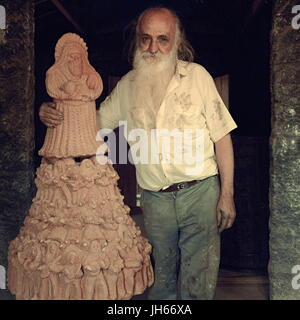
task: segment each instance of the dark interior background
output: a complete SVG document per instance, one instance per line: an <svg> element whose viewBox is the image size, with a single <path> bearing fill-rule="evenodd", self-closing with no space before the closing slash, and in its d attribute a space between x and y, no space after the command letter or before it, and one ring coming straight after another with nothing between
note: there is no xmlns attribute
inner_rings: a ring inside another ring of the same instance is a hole
<svg viewBox="0 0 300 320"><path fill-rule="evenodd" d="M269 82L270 71L269 58L272 3L266 0L175 0L171 1L129 0L35 0L35 77L36 81L35 96L36 153L35 162L38 168L41 159L37 154L43 143L46 129L38 117L38 109L42 102L50 100L45 88L45 72L54 62L54 48L58 39L66 32L74 32L82 36L88 45L90 62L100 74L104 83L104 90L97 102L97 107L109 92L109 82L112 77L120 77L130 70L125 50L132 22L145 8L159 5L166 6L176 11L185 28L187 37L196 52L196 62L202 65L215 77L230 74L230 94L229 99L230 111L239 127L232 133L235 150L236 169L235 174L235 198L238 215L234 227L222 234L221 266L225 268L266 272L268 260L268 222L269 214L268 199L269 177L269 158L270 112L271 106ZM120 184L125 196L125 202L134 209L135 197L133 183L135 179L134 167L128 165L116 165L120 178Z"/></svg>

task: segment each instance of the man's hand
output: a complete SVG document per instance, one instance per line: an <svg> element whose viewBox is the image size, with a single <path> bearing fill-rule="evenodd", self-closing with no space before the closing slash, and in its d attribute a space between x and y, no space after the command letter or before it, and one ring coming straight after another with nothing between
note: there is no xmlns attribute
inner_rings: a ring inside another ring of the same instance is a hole
<svg viewBox="0 0 300 320"><path fill-rule="evenodd" d="M220 196L217 207L217 221L219 232L220 233L224 230L231 227L233 225L236 215L234 200L232 195L220 195Z"/></svg>
<svg viewBox="0 0 300 320"><path fill-rule="evenodd" d="M40 108L39 115L41 121L48 127L53 128L62 123L63 119L63 113L60 111L56 110L56 104L53 102L46 102L48 103L43 103Z"/></svg>
<svg viewBox="0 0 300 320"><path fill-rule="evenodd" d="M219 233L226 229L231 227L235 219L236 214L233 196L234 194L234 185L233 181L234 171L234 161L233 148L230 134L228 134L216 142L215 141L216 158L220 174L221 186L220 195L219 200L217 206L217 220L219 231Z"/></svg>

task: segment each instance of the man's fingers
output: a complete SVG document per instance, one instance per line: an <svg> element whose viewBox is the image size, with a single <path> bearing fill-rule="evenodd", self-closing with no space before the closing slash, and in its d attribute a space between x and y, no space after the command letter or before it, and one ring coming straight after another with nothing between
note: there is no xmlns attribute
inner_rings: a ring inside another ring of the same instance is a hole
<svg viewBox="0 0 300 320"><path fill-rule="evenodd" d="M44 121L44 124L49 127L55 127L59 125L59 123L60 125L62 121L58 121L50 119L46 119L48 120Z"/></svg>
<svg viewBox="0 0 300 320"><path fill-rule="evenodd" d="M218 225L219 231L220 233L226 229L230 228L232 225L234 221L234 218L232 217L226 212L221 209L220 208L217 215Z"/></svg>
<svg viewBox="0 0 300 320"><path fill-rule="evenodd" d="M56 109L56 103L52 102L47 102L49 103L43 103L41 107L39 112L39 116L42 122L48 127L55 127L60 124L63 120L63 112L60 111Z"/></svg>
<svg viewBox="0 0 300 320"><path fill-rule="evenodd" d="M49 102L48 105L49 106L54 109L56 109L56 103L54 102Z"/></svg>
<svg viewBox="0 0 300 320"><path fill-rule="evenodd" d="M226 229L232 227L234 220L235 219L230 216L229 216L223 212L224 213L220 213L221 219L220 223L218 218L218 225L219 231L220 233Z"/></svg>
<svg viewBox="0 0 300 320"><path fill-rule="evenodd" d="M41 107L42 108L47 108L48 109L49 108L56 109L56 103L54 102L44 102Z"/></svg>
<svg viewBox="0 0 300 320"><path fill-rule="evenodd" d="M51 115L55 117L63 117L63 112L60 111L52 108L50 107L46 107L42 109L41 109L40 113L42 114Z"/></svg>
<svg viewBox="0 0 300 320"><path fill-rule="evenodd" d="M227 224L226 229L229 228L231 228L233 224L234 220L234 218L230 217L229 216Z"/></svg>
<svg viewBox="0 0 300 320"><path fill-rule="evenodd" d="M47 103L43 103L40 108L40 115L47 114L47 115L50 114L55 116L59 116L63 117L63 112L60 111L56 109L56 103L54 102L49 102Z"/></svg>
<svg viewBox="0 0 300 320"><path fill-rule="evenodd" d="M228 219L224 216L222 216L221 224L219 228L219 231L220 233L226 228Z"/></svg>
<svg viewBox="0 0 300 320"><path fill-rule="evenodd" d="M40 113L40 117L44 119L49 119L57 121L62 121L63 119L63 115L62 113L52 112L44 111Z"/></svg>

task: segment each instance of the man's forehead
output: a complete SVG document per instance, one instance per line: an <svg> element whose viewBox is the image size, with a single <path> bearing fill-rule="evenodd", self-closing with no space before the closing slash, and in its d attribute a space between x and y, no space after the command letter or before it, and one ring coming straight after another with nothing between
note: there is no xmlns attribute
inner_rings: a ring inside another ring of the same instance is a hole
<svg viewBox="0 0 300 320"><path fill-rule="evenodd" d="M139 28L138 28L140 33L148 33L146 32L150 30L148 29L156 30L163 34L173 32L175 29L176 22L175 18L171 12L170 12L166 9L159 9L157 10L150 10L143 15L139 23Z"/></svg>

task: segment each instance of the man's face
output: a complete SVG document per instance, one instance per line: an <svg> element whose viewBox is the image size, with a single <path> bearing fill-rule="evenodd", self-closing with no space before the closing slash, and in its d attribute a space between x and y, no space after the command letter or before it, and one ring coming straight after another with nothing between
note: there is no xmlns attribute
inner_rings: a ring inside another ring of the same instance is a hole
<svg viewBox="0 0 300 320"><path fill-rule="evenodd" d="M143 54L147 52L153 54L157 53L166 54L170 52L173 48L175 44L175 36L176 24L175 19L168 11L164 10L158 11L151 11L145 14L145 16L141 19L138 30L138 47Z"/></svg>

